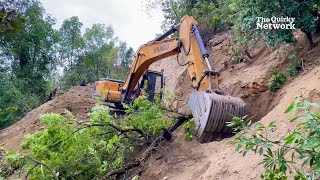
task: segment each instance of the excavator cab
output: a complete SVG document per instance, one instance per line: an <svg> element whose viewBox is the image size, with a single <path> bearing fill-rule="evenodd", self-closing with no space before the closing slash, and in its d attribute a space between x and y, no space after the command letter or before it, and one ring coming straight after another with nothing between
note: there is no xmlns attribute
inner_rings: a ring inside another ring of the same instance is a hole
<svg viewBox="0 0 320 180"><path fill-rule="evenodd" d="M160 99L162 99L162 94L161 90L164 86L163 72L160 72L148 70L142 77L140 83L137 84L141 84L139 86L139 94L146 84L144 83L147 83L146 92L148 95L148 99L150 102L154 102L155 100L155 96L158 95L159 95Z"/></svg>
<svg viewBox="0 0 320 180"><path fill-rule="evenodd" d="M113 103L117 108L121 109L123 108L121 104L121 102L130 102L130 99L128 98L123 97L121 94L122 87L124 83L124 81L110 78L100 78L100 80L96 82L93 91L93 98L101 100L106 102ZM147 84L146 91L148 95L148 98L150 102L154 102L156 94L160 96L160 100L162 98L162 94L161 90L164 86L163 72L160 72L148 70L141 77L139 81L136 86L135 95L134 93L133 99L137 98L141 93L141 92L145 85L146 82Z"/></svg>

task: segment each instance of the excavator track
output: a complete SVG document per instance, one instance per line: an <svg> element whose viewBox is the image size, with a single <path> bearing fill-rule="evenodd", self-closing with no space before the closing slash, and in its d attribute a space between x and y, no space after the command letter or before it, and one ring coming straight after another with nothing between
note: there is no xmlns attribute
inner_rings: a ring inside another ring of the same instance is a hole
<svg viewBox="0 0 320 180"><path fill-rule="evenodd" d="M220 95L215 93L211 93L199 92L194 90L189 97L188 104L191 109L194 119L196 127L195 128L196 135L199 141L202 143L210 142L224 134L229 134L233 131L231 128L226 126L228 121L229 122L232 120L233 116L241 117L245 115L245 104L241 98L234 97L225 95Z"/></svg>

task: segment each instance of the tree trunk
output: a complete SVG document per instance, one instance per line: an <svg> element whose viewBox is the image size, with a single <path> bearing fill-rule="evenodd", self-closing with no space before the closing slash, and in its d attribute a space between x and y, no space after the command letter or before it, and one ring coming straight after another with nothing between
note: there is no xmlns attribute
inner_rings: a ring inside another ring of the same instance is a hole
<svg viewBox="0 0 320 180"><path fill-rule="evenodd" d="M310 32L302 31L305 33L309 43L309 47L312 48L314 47L314 45L312 37L312 33Z"/></svg>

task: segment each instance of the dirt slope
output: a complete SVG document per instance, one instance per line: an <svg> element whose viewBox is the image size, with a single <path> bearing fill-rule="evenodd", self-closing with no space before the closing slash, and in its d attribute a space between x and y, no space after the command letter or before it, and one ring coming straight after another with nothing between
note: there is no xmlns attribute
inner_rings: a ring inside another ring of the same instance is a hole
<svg viewBox="0 0 320 180"><path fill-rule="evenodd" d="M229 48L230 46L230 36L216 46L209 47L211 58L211 64L217 69L221 69L221 75L219 78L219 88L231 95L240 97L247 103L247 114L252 115L257 115L257 119L266 124L275 120L277 124L276 136L282 136L289 132L293 128L288 122L289 116L282 114L295 97L300 97L315 102L320 102L320 66L320 45L311 50L308 49L302 33L296 33L299 42L297 47L286 45L274 50L268 49L262 46L251 51L254 57L251 61L234 65L227 64L230 54ZM152 157L146 164L142 179L179 179L183 180L190 179L222 179L226 180L247 179L259 179L263 168L259 163L262 158L251 153L244 157L242 155L235 152L235 146L230 143L228 139L217 142L213 142L205 144L200 144L196 141L187 142L183 140L183 133L181 129L174 136L174 141L162 144L161 151L155 153ZM271 93L267 88L269 79L273 70L284 71L290 62L288 58L295 48L298 49L298 53L302 58L304 62L304 70L295 78L289 78L283 88L276 93ZM180 82L175 85L175 93L178 97L182 88L184 93L190 91L190 86L187 79L186 72L183 72L179 78ZM172 77L171 72L166 72L167 68L163 68L165 76ZM165 62L161 62L160 66L165 67L170 65ZM186 93L178 98L187 99ZM181 79L185 81L181 84Z"/></svg>
<svg viewBox="0 0 320 180"><path fill-rule="evenodd" d="M302 33L296 33L299 43L296 47L288 45L275 49L269 49L263 46L258 46L250 52L253 56L252 60L234 65L229 63L231 37L226 34L221 38L217 38L219 42L212 41L209 48L212 66L221 72L219 79L219 89L231 95L240 97L247 103L247 114L256 115L256 119L264 123L268 123L273 120L277 121L278 128L276 132L276 136L282 136L294 128L288 124L289 116L282 113L295 97L299 96L314 102L320 102L320 45L309 51ZM201 145L195 140L189 142L183 141L183 131L181 127L174 135L172 142L163 142L159 151L155 152L145 164L142 179L179 179L183 180L192 179L225 179L229 180L244 179L258 179L263 169L259 163L262 158L251 153L244 157L234 151L235 147L226 139ZM71 111L79 121L87 119L91 108L96 103L91 97L91 86L85 87L73 87L63 94L33 110L17 123L5 129L0 131L0 144L7 149L14 149L18 151L24 135L32 133L43 128L39 122L39 115L47 112L62 113L66 110ZM186 66L179 66L174 56L152 65L151 69L159 71L163 68L166 81L166 89L177 97L176 105L181 111L186 109L186 101L191 89L191 84L186 72ZM304 63L304 70L295 78L288 79L283 88L276 93L271 93L267 88L269 79L273 70L284 71L290 62L289 56L296 48ZM182 56L178 61L183 62Z"/></svg>
<svg viewBox="0 0 320 180"><path fill-rule="evenodd" d="M92 87L90 86L80 87L82 86L77 86L69 89L68 91L61 95L56 97L52 100L42 105L28 113L21 120L7 128L0 131L0 145L6 149L20 150L20 145L23 140L23 137L27 134L31 134L38 130L43 128L39 121L39 115L46 113L55 113L62 114L67 110L71 112L75 116L77 120L84 120L88 118L88 113L95 103L91 96Z"/></svg>

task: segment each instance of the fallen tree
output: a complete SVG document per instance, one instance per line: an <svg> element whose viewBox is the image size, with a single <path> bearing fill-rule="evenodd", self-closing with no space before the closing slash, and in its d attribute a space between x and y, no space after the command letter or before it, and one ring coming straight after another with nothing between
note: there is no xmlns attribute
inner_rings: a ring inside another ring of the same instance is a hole
<svg viewBox="0 0 320 180"><path fill-rule="evenodd" d="M116 180L120 176L125 173L129 170L138 166L142 165L157 147L162 140L166 139L167 140L171 140L166 138L169 137L167 136L172 137L166 133L171 133L173 132L180 126L187 121L193 117L190 115L185 116L181 115L177 118L177 119L176 123L172 126L166 130L164 130L164 132L159 134L146 150L142 154L139 158L137 158L131 162L128 163L117 169L111 171L101 178L102 179L116 178Z"/></svg>
<svg viewBox="0 0 320 180"><path fill-rule="evenodd" d="M67 112L63 115L55 114L46 114L41 117L41 122L46 128L43 130L27 136L22 146L28 153L22 155L14 153L8 154L7 161L16 167L23 167L23 171L27 172L26 178L37 179L41 178L46 179L89 179L102 177L102 179L111 178L118 178L135 167L142 165L163 139L170 139L173 131L191 117L178 114L173 118L165 118L166 111L162 108L160 103L151 104L145 96L139 96L132 105L128 106L126 111L127 115L123 120L109 115L108 107L102 106L98 106L93 109L89 121L81 122L77 122L71 114ZM139 146L148 146L147 150L138 158L130 162L130 157L134 149Z"/></svg>

